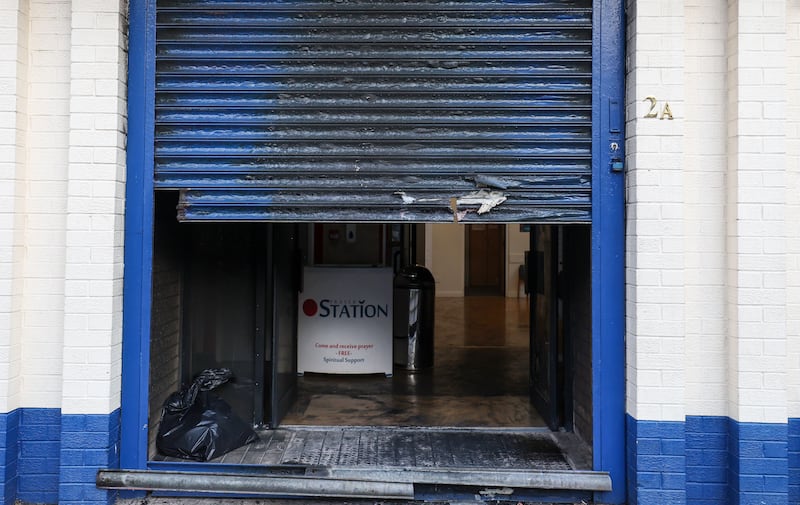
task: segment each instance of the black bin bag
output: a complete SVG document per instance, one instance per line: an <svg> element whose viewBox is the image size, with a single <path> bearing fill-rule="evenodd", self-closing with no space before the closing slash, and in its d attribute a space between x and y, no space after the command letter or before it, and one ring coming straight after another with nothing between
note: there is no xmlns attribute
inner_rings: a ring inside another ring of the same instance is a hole
<svg viewBox="0 0 800 505"><path fill-rule="evenodd" d="M164 455L199 461L208 461L258 439L257 435L251 426L236 415L232 410L229 404L217 396L212 390L227 382L234 376L229 369L208 369L200 373L190 386L171 394L163 406L156 442L157 450Z"/></svg>

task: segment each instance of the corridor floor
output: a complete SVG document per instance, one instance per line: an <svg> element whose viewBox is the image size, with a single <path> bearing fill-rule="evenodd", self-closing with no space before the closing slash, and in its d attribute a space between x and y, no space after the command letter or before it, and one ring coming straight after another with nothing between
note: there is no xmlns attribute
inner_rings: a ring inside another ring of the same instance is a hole
<svg viewBox="0 0 800 505"><path fill-rule="evenodd" d="M299 398L281 424L285 426L402 426L508 428L540 428L546 426L528 398L529 354L529 327L527 299L496 297L436 298L434 368L412 373L396 368L392 378L381 375L360 376L307 374L299 379Z"/></svg>

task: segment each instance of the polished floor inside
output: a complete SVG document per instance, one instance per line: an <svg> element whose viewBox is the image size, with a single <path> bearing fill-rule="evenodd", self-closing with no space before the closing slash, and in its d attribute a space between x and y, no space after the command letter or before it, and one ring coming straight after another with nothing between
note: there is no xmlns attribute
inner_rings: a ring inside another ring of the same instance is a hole
<svg viewBox="0 0 800 505"><path fill-rule="evenodd" d="M283 426L386 426L409 427L500 428L544 428L545 424L529 399L529 298L474 297L436 298L434 341L434 367L410 373L397 366L393 376L374 375L360 376L307 374L299 378L299 398L283 421Z"/></svg>

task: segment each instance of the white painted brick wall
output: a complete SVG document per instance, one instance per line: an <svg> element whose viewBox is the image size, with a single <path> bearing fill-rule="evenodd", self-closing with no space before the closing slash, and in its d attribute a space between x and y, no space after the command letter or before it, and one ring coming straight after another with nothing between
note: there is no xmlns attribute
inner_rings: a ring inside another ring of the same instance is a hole
<svg viewBox="0 0 800 505"><path fill-rule="evenodd" d="M755 422L786 422L787 398L800 414L800 239L800 192L798 126L798 73L800 2L777 0L683 0L648 2L628 1L629 27L627 97L627 306L628 411L638 419L681 420L684 415L728 415L737 420ZM676 120L645 119L647 95L669 101Z"/></svg>
<svg viewBox="0 0 800 505"><path fill-rule="evenodd" d="M685 415L685 295L683 203L684 97L684 0L671 0L656 2L638 2L628 0L628 53L626 147L627 157L626 190L627 196L626 263L626 316L628 413L639 419L682 420ZM644 99L653 95L658 101L659 117L664 104L668 102L675 119L644 119L650 105Z"/></svg>
<svg viewBox="0 0 800 505"><path fill-rule="evenodd" d="M685 271L686 364L687 368L686 389L687 415L727 415L727 358L725 313L726 307L726 242L725 209L726 195L725 180L727 152L726 97L726 43L727 37L726 0L693 0L686 3L686 82L685 178L684 183L686 248Z"/></svg>
<svg viewBox="0 0 800 505"><path fill-rule="evenodd" d="M69 108L69 61L70 15L69 0L30 0L30 64L28 84L29 132L27 157L25 240L26 252L24 270L23 314L22 407L60 408L64 308L65 229Z"/></svg>
<svg viewBox="0 0 800 505"><path fill-rule="evenodd" d="M786 122L785 112L786 102L786 3L778 0L761 1L739 0L728 3L728 92L727 245L728 390L729 416L740 421L755 422L786 422L786 401L786 238L784 204L786 200Z"/></svg>
<svg viewBox="0 0 800 505"><path fill-rule="evenodd" d="M25 168L27 127L28 9L26 0L6 0L0 6L0 412L8 412L20 406L21 370L22 285L23 245L24 237L21 225L24 208L24 189L23 184Z"/></svg>
<svg viewBox="0 0 800 505"><path fill-rule="evenodd" d="M72 0L70 119L69 126L69 170L66 227L66 263L62 413L107 413L120 406L121 366L123 247L125 160L125 100L127 4L123 1Z"/></svg>
<svg viewBox="0 0 800 505"><path fill-rule="evenodd" d="M786 135L787 203L785 215L785 229L787 233L786 293L787 383L788 415L794 418L800 417L800 0L787 1L786 21L787 33L787 105L785 110L786 120ZM772 118L779 116L784 111L770 103L765 109L765 117ZM770 286L776 285L770 280Z"/></svg>
<svg viewBox="0 0 800 505"><path fill-rule="evenodd" d="M639 419L682 420L685 414L728 415L743 421L784 421L787 413L800 416L800 108L800 5L798 1L739 0L728 13L725 0L675 0L646 2L629 0L629 40L627 116L627 280L628 410ZM88 0L6 0L0 8L0 411L21 406L62 406L65 413L106 413L119 406L123 243L126 13L124 2ZM675 120L644 119L649 94L671 104Z"/></svg>

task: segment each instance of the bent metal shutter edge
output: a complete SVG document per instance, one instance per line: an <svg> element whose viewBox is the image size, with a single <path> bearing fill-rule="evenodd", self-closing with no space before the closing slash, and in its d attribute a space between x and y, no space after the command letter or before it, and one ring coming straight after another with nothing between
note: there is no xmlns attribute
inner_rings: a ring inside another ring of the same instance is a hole
<svg viewBox="0 0 800 505"><path fill-rule="evenodd" d="M591 217L591 2L587 0L404 0L382 2L367 0L161 0L157 7L155 189L180 189L179 220L497 222L589 222Z"/></svg>

